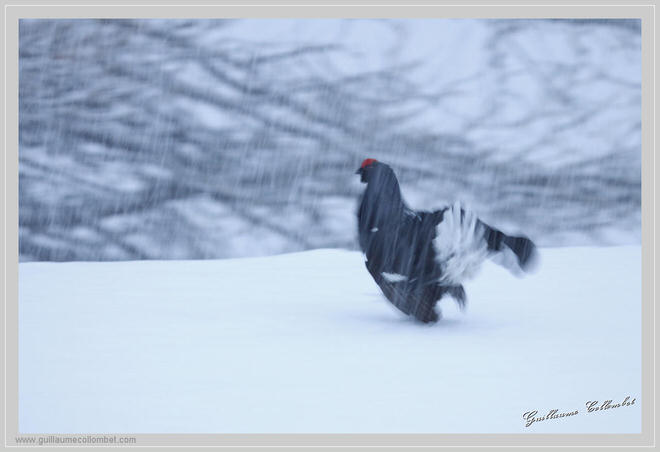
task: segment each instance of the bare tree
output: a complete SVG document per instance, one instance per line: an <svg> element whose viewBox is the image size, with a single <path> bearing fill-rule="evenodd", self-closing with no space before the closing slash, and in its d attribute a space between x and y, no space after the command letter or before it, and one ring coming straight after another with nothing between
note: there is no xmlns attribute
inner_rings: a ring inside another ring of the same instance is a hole
<svg viewBox="0 0 660 452"><path fill-rule="evenodd" d="M488 21L484 67L477 73L437 86L425 85L409 75L429 62L409 59L385 61L378 70L343 71L333 66L349 49L337 42L265 42L231 38L232 20L21 20L19 71L19 182L20 254L22 260L80 260L212 258L265 254L323 247L354 247L354 206L359 187L352 183L354 170L365 156L386 160L399 171L404 191L418 208L431 208L446 200L461 199L473 205L489 222L511 228L522 227L542 245L611 242L610 233L640 236L640 82L624 78L602 53L606 45L639 66L640 33L637 21ZM528 38L537 34L571 39L571 57L536 54ZM450 133L439 123L432 127L420 126L430 111L449 116L460 126ZM456 110L456 105L488 86L479 107L465 113ZM323 63L324 72L309 69Z"/></svg>

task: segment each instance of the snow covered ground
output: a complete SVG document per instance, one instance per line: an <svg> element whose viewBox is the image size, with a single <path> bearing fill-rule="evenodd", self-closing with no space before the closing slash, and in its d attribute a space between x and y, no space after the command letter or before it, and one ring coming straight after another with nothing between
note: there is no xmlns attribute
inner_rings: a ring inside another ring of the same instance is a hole
<svg viewBox="0 0 660 452"><path fill-rule="evenodd" d="M440 432L570 432L639 433L641 412L641 247L631 247L542 249L540 271L522 280L489 262L475 280L467 284L468 310L461 314L449 299L441 302L444 318L430 327L406 318L386 302L364 267L360 253L327 249L271 257L208 261L147 261L92 263L20 263L19 416L21 433L126 432ZM523 413L537 409L540 417L553 408L563 412L578 410L578 415L524 426ZM586 414L585 402L636 398L635 405Z"/></svg>

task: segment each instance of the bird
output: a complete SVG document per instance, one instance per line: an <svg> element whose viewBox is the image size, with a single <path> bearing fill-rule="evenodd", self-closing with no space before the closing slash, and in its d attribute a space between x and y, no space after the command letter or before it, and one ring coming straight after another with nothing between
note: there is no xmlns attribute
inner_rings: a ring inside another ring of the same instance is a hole
<svg viewBox="0 0 660 452"><path fill-rule="evenodd" d="M490 259L508 269L515 274L522 274L535 268L538 257L537 246L528 237L508 235L480 220L473 211L465 208L459 201L435 211L414 211L404 201L396 175L390 166L373 158L366 158L356 172L366 186L360 200L357 215L359 246L365 256L365 266L387 299L399 310L423 323L433 323L439 320L441 313L436 308L438 301L446 295L454 299L462 311L466 306L466 295L463 282L475 276L484 260Z"/></svg>

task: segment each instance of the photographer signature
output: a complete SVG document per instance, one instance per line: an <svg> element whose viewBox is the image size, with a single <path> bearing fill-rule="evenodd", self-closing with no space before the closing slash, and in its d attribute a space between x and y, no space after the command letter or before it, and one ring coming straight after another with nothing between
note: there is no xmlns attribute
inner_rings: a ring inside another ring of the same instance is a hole
<svg viewBox="0 0 660 452"><path fill-rule="evenodd" d="M574 416L579 414L579 410L577 410L566 412L560 412L557 409L553 409L543 416L539 416L537 410L530 411L523 413L523 418L525 422L525 427L529 427L537 422L548 420ZM607 400L600 402L596 400L592 401L587 401L585 404L587 413L591 413L635 405L636 398L632 398L628 395L623 401L616 403L611 400Z"/></svg>

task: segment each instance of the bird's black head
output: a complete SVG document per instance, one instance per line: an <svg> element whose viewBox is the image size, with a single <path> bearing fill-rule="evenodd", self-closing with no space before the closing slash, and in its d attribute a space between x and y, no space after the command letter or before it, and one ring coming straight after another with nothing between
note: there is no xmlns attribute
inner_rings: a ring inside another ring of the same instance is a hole
<svg viewBox="0 0 660 452"><path fill-rule="evenodd" d="M373 171L379 164L379 163L376 159L368 158L362 162L360 168L355 172L361 176L361 183L368 183L371 175Z"/></svg>

